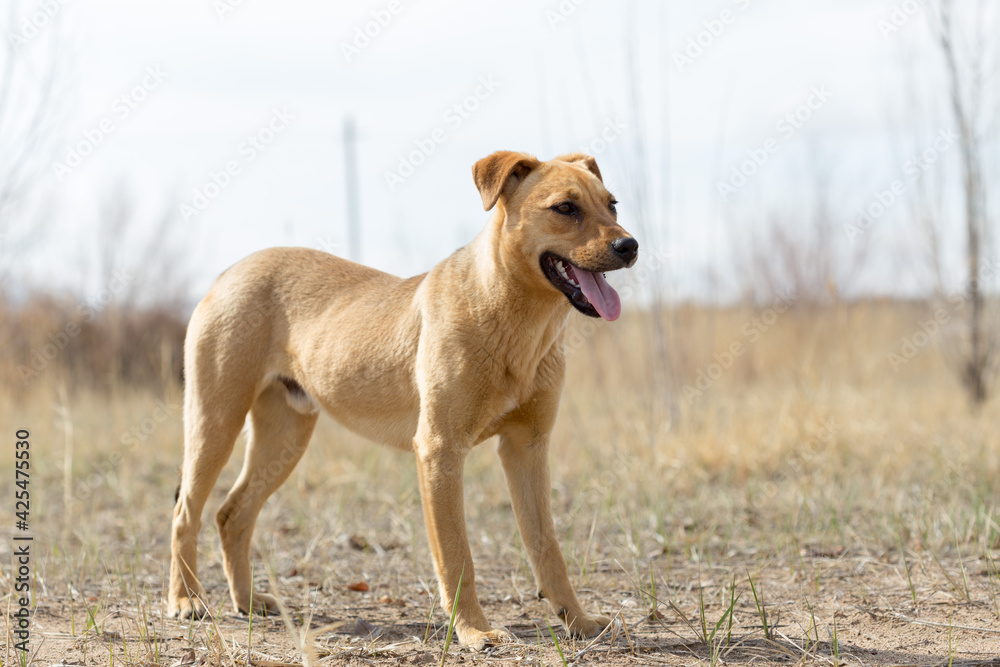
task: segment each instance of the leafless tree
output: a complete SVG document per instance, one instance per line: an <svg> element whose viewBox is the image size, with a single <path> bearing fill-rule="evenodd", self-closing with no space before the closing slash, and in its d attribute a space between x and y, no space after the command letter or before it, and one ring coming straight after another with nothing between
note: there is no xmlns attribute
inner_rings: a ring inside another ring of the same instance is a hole
<svg viewBox="0 0 1000 667"><path fill-rule="evenodd" d="M0 287L8 279L14 262L42 238L40 227L45 220L47 211L40 195L59 135L61 122L59 101L65 68L58 36L59 14L22 15L19 2L11 0L5 25L0 21L0 33L3 37L0 47L0 259Z"/></svg>
<svg viewBox="0 0 1000 667"><path fill-rule="evenodd" d="M737 239L733 246L734 276L745 301L760 305L771 304L777 299L790 300L803 305L824 305L857 295L861 289L860 281L867 266L872 245L870 233L860 233L850 238L843 232L851 224L833 204L831 177L828 168L813 168L811 181L793 189L806 195L803 203L787 205L765 204L758 217L747 224L733 224L733 230L741 230L746 235ZM810 158L809 165L829 164L828 159L817 155Z"/></svg>
<svg viewBox="0 0 1000 667"><path fill-rule="evenodd" d="M651 420L654 425L675 423L679 418L679 383L677 379L677 309L670 307L672 277L667 255L672 233L670 214L672 199L670 184L673 178L668 151L651 155L647 147L652 145L668 146L671 132L669 79L666 73L669 67L669 54L665 37L660 42L656 87L645 85L642 78L638 25L641 19L638 3L633 0L628 7L625 20L625 47L627 68L628 130L622 157L622 169L629 177L627 194L635 215L636 233L643 239L651 265L655 270L654 277L642 286L649 303L649 316L645 330L652 357L658 361L651 366L651 380L655 389ZM654 94L659 126L648 127L643 113L644 105L643 94ZM666 3L657 6L655 15L645 18L657 21L666 35Z"/></svg>
<svg viewBox="0 0 1000 667"><path fill-rule="evenodd" d="M640 239L640 260L636 271L624 273L614 280L629 281L626 287L646 309L640 328L642 343L656 362L649 365L650 401L651 444L660 427L672 424L679 418L679 383L675 370L679 354L677 344L677 309L671 307L670 300L674 284L668 249L671 240L671 166L668 153L652 147L668 146L670 137L669 88L670 51L665 39L658 41L659 55L655 62L640 57L639 27L643 21L656 20L666 34L666 4L660 2L650 13L635 0L631 0L622 13L623 23L622 47L625 59L626 106L620 115L610 113L610 109L598 92L597 80L592 73L583 36L575 32L576 61L587 105L543 105L542 122L546 143L549 139L548 113L563 114L562 126L573 127L575 113L590 114L585 120L596 130L612 118L621 123L620 135L599 149L591 149L607 175L613 166L625 179L616 186L616 193L622 200L622 223ZM646 116L647 102L658 111ZM578 149L568 145L564 152Z"/></svg>
<svg viewBox="0 0 1000 667"><path fill-rule="evenodd" d="M137 198L126 183L122 182L107 191L101 201L95 236L96 246L90 249L96 258L96 278L106 281L117 273L124 273L130 277L116 297L116 303L122 307L131 309L160 308L178 312L185 311L190 294L191 266L187 260L183 231L176 223L177 201L169 198L151 214L138 209Z"/></svg>
<svg viewBox="0 0 1000 667"><path fill-rule="evenodd" d="M952 303L960 304L967 319L967 327L951 354L957 364L962 381L974 406L982 404L988 396L997 369L998 331L988 321L986 291L989 276L985 270L991 239L990 211L986 184L991 149L990 140L996 136L996 123L1000 109L997 78L1000 73L1000 46L996 40L996 31L1000 26L1000 12L991 0L978 0L960 3L963 11L959 12L952 0L938 0L932 19L932 31L943 62L944 81L947 87L948 114L954 122L959 139L962 204L966 239L964 258L966 277L964 290L952 296Z"/></svg>

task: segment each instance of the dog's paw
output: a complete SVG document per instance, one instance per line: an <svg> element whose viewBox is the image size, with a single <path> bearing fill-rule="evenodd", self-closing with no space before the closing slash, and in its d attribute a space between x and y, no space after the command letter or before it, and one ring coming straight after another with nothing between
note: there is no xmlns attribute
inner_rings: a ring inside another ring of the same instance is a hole
<svg viewBox="0 0 1000 667"><path fill-rule="evenodd" d="M193 596L191 597L179 597L169 602L168 606L167 615L170 618L185 619L200 619L208 614L208 609L200 596Z"/></svg>
<svg viewBox="0 0 1000 667"><path fill-rule="evenodd" d="M613 619L605 616L596 616L592 617L587 616L575 619L567 628L572 637L579 639L586 639L596 636L605 630L608 626L612 624Z"/></svg>
<svg viewBox="0 0 1000 667"><path fill-rule="evenodd" d="M513 642L514 638L511 634L504 630L500 629L492 629L484 631L470 628L458 631L460 644L474 650L481 651L489 647Z"/></svg>
<svg viewBox="0 0 1000 667"><path fill-rule="evenodd" d="M254 592L253 597L253 614L259 616L276 615L280 613L280 602L276 597L268 594ZM250 604L238 605L239 611L243 614L249 615L250 611Z"/></svg>

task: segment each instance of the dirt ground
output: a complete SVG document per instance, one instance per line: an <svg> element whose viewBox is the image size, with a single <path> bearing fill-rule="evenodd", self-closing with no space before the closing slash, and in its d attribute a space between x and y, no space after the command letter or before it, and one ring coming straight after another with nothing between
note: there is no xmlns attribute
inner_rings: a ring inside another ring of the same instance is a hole
<svg viewBox="0 0 1000 667"><path fill-rule="evenodd" d="M584 606L615 615L620 624L595 642L568 640L545 601L537 600L522 553L500 539L477 547L479 597L490 620L514 634L518 642L476 654L452 642L444 664L595 664L599 665L708 664L1000 665L1000 629L993 564L986 560L907 553L905 569L899 553L876 553L857 547L806 545L764 555L753 548L744 551L671 553L664 549L624 562L608 555L589 564L587 574L575 573ZM263 559L272 571L256 576L260 589L278 588L289 606L289 617L256 618L251 631L247 617L232 612L217 552L210 549L201 574L218 613L213 621L181 622L162 618L163 580L167 543L156 537L148 553L122 559L112 556L135 548L126 544L108 544L104 565L113 568L106 580L85 579L66 591L40 595L33 619L34 665L246 665L248 642L252 645L250 664L268 666L304 664L298 642L305 627L312 630L306 641L318 664L440 664L447 634L448 614L435 606L434 583L426 548L392 542L373 543L360 534L309 542L279 523L265 526L283 546ZM512 517L504 516L492 528L506 523L513 536ZM126 561L146 572L119 570ZM737 597L728 616L734 583Z"/></svg>
<svg viewBox="0 0 1000 667"><path fill-rule="evenodd" d="M546 601L538 600L493 445L485 442L466 461L466 507L480 599L493 625L509 629L518 641L477 654L447 641L448 612L439 608L412 456L365 442L324 416L302 463L264 507L254 536L256 590L276 592L287 604L288 616L248 619L231 611L213 517L243 462L242 438L210 499L203 518L199 568L215 617L193 623L164 619L171 510L183 445L180 385L159 389L62 392L55 372L25 396L0 395L0 435L28 427L32 434L33 607L30 663L34 665L225 666L472 664L712 665L716 664L921 665L1000 665L1000 495L1000 449L995 442L1000 400L971 413L941 357L928 352L895 373L887 371L885 352L912 323L910 310L860 307L846 311L787 317L721 379L672 413L663 409L638 327L600 330L574 355L551 450L553 512L567 564L586 608L616 617L616 626L593 643L568 639ZM692 382L748 314L679 313L688 367L676 372ZM5 622L0 651L2 666L23 664L13 650L14 576L10 522L0 543L0 600ZM13 498L13 457L0 457L0 497Z"/></svg>

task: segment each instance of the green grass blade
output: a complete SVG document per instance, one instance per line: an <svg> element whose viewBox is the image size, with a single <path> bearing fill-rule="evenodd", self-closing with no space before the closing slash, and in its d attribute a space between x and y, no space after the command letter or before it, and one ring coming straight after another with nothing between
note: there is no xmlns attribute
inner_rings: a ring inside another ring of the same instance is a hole
<svg viewBox="0 0 1000 667"><path fill-rule="evenodd" d="M546 617L546 623L550 633L554 641L559 655L562 663L564 667L568 667L568 663L563 652L559 641L553 628Z"/></svg>
<svg viewBox="0 0 1000 667"><path fill-rule="evenodd" d="M448 653L453 636L455 621L457 614L457 608L461 594L462 582L464 578L464 564L463 566L458 586L453 604L449 625L441 660L441 666L443 667L447 653Z"/></svg>
<svg viewBox="0 0 1000 667"><path fill-rule="evenodd" d="M765 638L767 639L771 639L771 634L767 619L766 609L765 608L761 601L762 596L758 596L754 582L749 572L747 572L748 578L751 588L758 613L761 620Z"/></svg>

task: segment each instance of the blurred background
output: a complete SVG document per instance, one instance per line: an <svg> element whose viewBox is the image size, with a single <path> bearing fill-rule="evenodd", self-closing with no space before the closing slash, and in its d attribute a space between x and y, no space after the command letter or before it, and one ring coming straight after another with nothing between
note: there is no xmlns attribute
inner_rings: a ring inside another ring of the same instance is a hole
<svg viewBox="0 0 1000 667"><path fill-rule="evenodd" d="M997 47L991 38L1000 10L989 2L787 2L732 0L704 3L555 1L548 3L375 2L274 4L233 0L71 3L7 2L0 84L0 289L4 306L4 351L16 366L40 354L47 367L46 340L76 318L85 326L52 361L72 367L71 381L102 384L114 375L157 376L138 355L177 367L183 320L220 271L257 249L278 245L314 246L404 276L422 272L476 235L486 220L470 178L471 163L497 149L523 150L545 158L579 149L597 156L608 185L622 203L622 221L642 240L643 256L661 259L643 280L616 274L619 286L637 281L629 305L633 310L695 304L712 307L768 303L778 297L815 305L878 299L948 303L948 294L974 292L948 319L956 361L983 368L960 370L980 401L994 364L992 327L971 320L989 317L986 294L996 286L993 185L997 176ZM124 340L161 351L114 349Z"/></svg>
<svg viewBox="0 0 1000 667"><path fill-rule="evenodd" d="M863 616L872 589L937 620L937 663L952 646L952 612L976 627L1000 617L997 419L1000 143L1000 5L994 0L635 0L268 2L261 0L89 1L5 0L0 15L0 430L31 429L40 582L72 619L84 600L159 610L167 560L169 515L182 449L182 347L187 318L218 274L253 251L282 244L318 248L404 277L424 272L476 235L488 219L471 177L472 163L496 150L520 150L545 158L579 150L595 155L627 229L641 241L636 268L608 276L623 298L623 318L612 324L569 315L568 382L552 444L553 505L571 569L596 601L615 600L625 569L689 583L674 600L689 610L733 593L752 568L781 592L792 618ZM305 462L263 510L257 546L291 592L317 596L313 581L393 580L403 592L432 579L412 461L370 445L323 417ZM485 446L470 454L468 501L478 567L506 582L512 550L521 554L511 596L530 586L498 465ZM858 573L877 558L897 568L868 582L822 569L854 554ZM220 603L226 597L218 547L206 538L203 576ZM238 450L209 504L219 504L241 461ZM105 561L112 546L120 574L114 579ZM895 631L890 613L872 635ZM101 649L128 654L125 639Z"/></svg>

